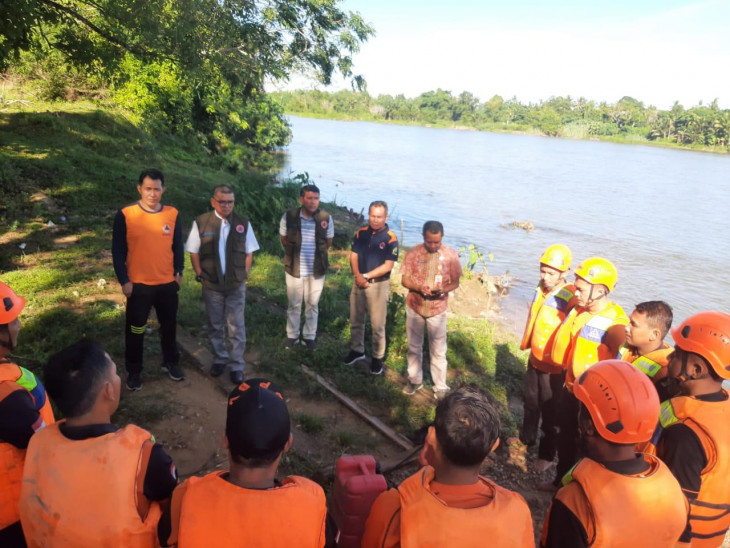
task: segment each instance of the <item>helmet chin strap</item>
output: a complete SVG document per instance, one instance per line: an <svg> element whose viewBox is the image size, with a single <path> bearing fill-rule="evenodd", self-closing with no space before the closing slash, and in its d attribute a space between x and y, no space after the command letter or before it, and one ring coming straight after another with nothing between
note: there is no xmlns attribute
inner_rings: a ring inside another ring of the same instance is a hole
<svg viewBox="0 0 730 548"><path fill-rule="evenodd" d="M590 292L589 293L588 298L586 301L586 305L588 305L601 298L605 296L607 294L602 292L601 294L594 298L593 295L594 290L596 286L593 284L591 284Z"/></svg>
<svg viewBox="0 0 730 548"><path fill-rule="evenodd" d="M5 324L1 326L0 327L4 328L4 330L7 336L7 342L0 342L0 347L4 347L5 348L9 350L7 351L13 351L15 348L15 344L13 344L8 325L6 324Z"/></svg>

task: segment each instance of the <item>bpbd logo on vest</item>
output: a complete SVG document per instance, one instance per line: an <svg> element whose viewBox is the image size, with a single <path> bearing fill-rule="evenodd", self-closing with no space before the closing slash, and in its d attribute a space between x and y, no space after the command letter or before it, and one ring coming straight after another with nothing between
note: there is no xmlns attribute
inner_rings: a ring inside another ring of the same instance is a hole
<svg viewBox="0 0 730 548"><path fill-rule="evenodd" d="M169 224L164 224L162 228L162 231L163 235L169 235L171 232L171 228Z"/></svg>

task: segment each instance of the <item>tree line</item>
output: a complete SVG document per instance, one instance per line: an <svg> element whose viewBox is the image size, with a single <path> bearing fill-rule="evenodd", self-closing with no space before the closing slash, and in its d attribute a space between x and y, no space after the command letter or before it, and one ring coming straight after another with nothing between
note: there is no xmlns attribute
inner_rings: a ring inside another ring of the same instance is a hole
<svg viewBox="0 0 730 548"><path fill-rule="evenodd" d="M458 95L442 89L423 93L415 98L408 98L403 95L381 95L374 97L367 93L345 90L331 93L315 90L278 92L273 95L286 112L326 117L472 128L489 131L521 132L572 138L602 138L635 141L654 141L666 144L701 147L721 151L730 151L730 110L718 108L717 99L708 105L699 105L687 109L677 102L668 110L662 110L627 96L612 104L571 97L555 97L536 103L522 103L514 98L506 100L497 94L483 103L472 93L466 91Z"/></svg>
<svg viewBox="0 0 730 548"><path fill-rule="evenodd" d="M339 0L68 0L3 0L0 16L0 74L31 85L35 97L41 100L88 98L94 100L109 100L127 110L135 123L160 133L181 136L214 155L226 154L233 164L250 150L268 150L287 144L291 135L280 105L265 94L264 85L267 81L286 81L293 73L306 73L326 86L337 73L360 86L364 80L352 72L352 56L374 32L359 13L342 11Z"/></svg>

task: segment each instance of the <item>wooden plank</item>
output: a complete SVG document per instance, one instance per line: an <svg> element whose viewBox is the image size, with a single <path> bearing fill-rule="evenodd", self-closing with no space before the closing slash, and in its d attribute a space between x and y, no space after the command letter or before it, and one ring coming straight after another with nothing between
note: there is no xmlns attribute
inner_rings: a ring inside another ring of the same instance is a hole
<svg viewBox="0 0 730 548"><path fill-rule="evenodd" d="M314 379L331 393L348 408L382 433L391 440L406 450L413 450L415 446L409 440L386 425L381 421L364 410L360 405L338 390L325 379L305 365L299 364L303 372Z"/></svg>

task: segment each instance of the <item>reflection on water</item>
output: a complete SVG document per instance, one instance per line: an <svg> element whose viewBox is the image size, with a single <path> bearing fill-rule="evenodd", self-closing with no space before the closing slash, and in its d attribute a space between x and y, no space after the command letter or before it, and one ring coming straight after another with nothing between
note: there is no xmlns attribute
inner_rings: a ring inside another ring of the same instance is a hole
<svg viewBox="0 0 730 548"><path fill-rule="evenodd" d="M406 246L419 242L422 223L432 218L444 222L446 243L454 247L474 243L495 256L489 272L499 275L508 270L518 278L506 303L521 330L528 300L538 277L537 260L548 245L559 242L569 245L577 260L591 256L604 256L615 262L620 276L614 298L630 313L634 303L663 298L673 307L678 320L703 309L730 310L726 287L730 287L730 226L726 220L730 194L730 157L686 151L595 142L354 122L330 121L291 117L294 139L288 150L287 172L308 172L322 190L322 199L333 200L360 212L371 200L384 199L391 205L390 224L399 235L402 219ZM531 232L509 227L513 221L531 221L537 228Z"/></svg>

